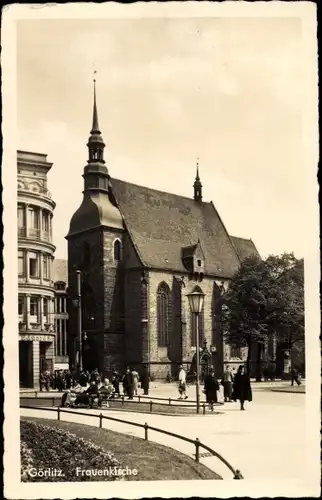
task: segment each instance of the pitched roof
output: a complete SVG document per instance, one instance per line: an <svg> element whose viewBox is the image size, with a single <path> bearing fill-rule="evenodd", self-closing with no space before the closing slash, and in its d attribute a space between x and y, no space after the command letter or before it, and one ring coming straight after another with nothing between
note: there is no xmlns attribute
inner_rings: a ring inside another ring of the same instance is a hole
<svg viewBox="0 0 322 500"><path fill-rule="evenodd" d="M226 230L212 202L206 202L198 203L193 199L140 186L116 179L111 179L112 190L128 231L136 248L143 265L154 268L182 272L186 271L182 261L182 248L197 244L199 238L205 257L205 274L221 277L231 277L237 269L240 263L234 247Z"/></svg>
<svg viewBox="0 0 322 500"><path fill-rule="evenodd" d="M67 285L68 281L68 273L67 260L65 259L54 259L54 266L53 264L54 272L54 282L61 281L65 282Z"/></svg>
<svg viewBox="0 0 322 500"><path fill-rule="evenodd" d="M230 239L231 237L232 242L235 247L240 260L242 261L248 257L252 256L250 255L255 255L260 257L260 255L255 245L251 239L247 239L238 237L231 236Z"/></svg>

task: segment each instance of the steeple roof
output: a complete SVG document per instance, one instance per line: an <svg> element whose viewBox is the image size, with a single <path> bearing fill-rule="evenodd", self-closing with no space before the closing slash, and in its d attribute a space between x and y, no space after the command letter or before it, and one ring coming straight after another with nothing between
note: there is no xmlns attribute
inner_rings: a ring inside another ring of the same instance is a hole
<svg viewBox="0 0 322 500"><path fill-rule="evenodd" d="M94 89L93 112L92 125L92 127L90 133L91 134L89 138L88 144L95 143L100 143L104 146L104 142L101 133L98 120L98 115L96 97L96 80L95 78L93 79Z"/></svg>
<svg viewBox="0 0 322 500"><path fill-rule="evenodd" d="M94 96L93 111L93 115L92 128L90 133L93 134L101 134L98 121L98 116L96 98L96 81L95 77L93 81L94 85Z"/></svg>
<svg viewBox="0 0 322 500"><path fill-rule="evenodd" d="M194 200L200 203L202 200L202 185L200 180L199 171L199 159L197 159L196 177L194 183L193 188L194 186Z"/></svg>
<svg viewBox="0 0 322 500"><path fill-rule="evenodd" d="M194 186L202 187L199 174L199 159L197 159L196 170L196 176L194 184Z"/></svg>

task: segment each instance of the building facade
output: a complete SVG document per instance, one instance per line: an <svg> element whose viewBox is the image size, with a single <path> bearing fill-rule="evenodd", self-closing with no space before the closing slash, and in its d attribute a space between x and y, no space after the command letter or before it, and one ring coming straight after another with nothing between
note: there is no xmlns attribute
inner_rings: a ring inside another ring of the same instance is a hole
<svg viewBox="0 0 322 500"><path fill-rule="evenodd" d="M53 165L47 161L47 155L43 154L21 151L17 151L18 187L18 301L20 386L28 388L39 388L39 378L40 372L46 369L53 370L54 364L55 330L54 323L55 291L53 277L53 265L55 246L53 245L52 228L53 213L55 204L47 187L47 174Z"/></svg>
<svg viewBox="0 0 322 500"><path fill-rule="evenodd" d="M68 298L67 289L68 276L67 267L67 260L63 259L54 259L54 276L55 298L55 330L56 334L55 349L55 357L54 370L69 370L68 344L68 321L67 302Z"/></svg>
<svg viewBox="0 0 322 500"><path fill-rule="evenodd" d="M220 376L225 362L238 364L245 358L243 350L224 345L220 319L224 292L243 258L257 252L252 240L230 237L213 203L202 201L202 188L198 167L191 198L155 190L110 177L104 158L105 145L99 128L95 91L94 87L93 123L88 144L88 160L83 173L84 187L82 204L72 217L68 235L68 279L70 296L76 298L76 271L80 269L82 278L83 363L86 370L97 368L106 375L114 369L123 370L126 364L140 368L145 364L149 365L151 376L164 377L169 373L176 376L180 364L191 365L196 349L196 329L194 319L189 309L187 294L200 289L205 295L204 304L199 323L200 341ZM70 309L69 323L71 335L77 331L76 309ZM76 359L77 341L75 336L71 341L71 358Z"/></svg>

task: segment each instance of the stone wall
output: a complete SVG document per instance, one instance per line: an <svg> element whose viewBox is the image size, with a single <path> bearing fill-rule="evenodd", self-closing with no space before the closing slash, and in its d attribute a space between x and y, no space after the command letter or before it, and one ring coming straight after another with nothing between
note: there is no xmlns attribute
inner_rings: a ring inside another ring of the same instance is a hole
<svg viewBox="0 0 322 500"><path fill-rule="evenodd" d="M143 359L142 332L142 307L141 303L142 299L141 294L141 270L126 271L125 282L125 357L126 363L131 365L141 363ZM149 346L145 346L147 350Z"/></svg>
<svg viewBox="0 0 322 500"><path fill-rule="evenodd" d="M208 349L211 345L216 345L218 356L214 358L214 362L222 367L223 360L222 349L222 338L217 324L217 329L214 317L215 300L214 296L218 294L218 285L213 278L206 277L200 282L190 278L187 274L184 278L184 285L178 289L179 276L175 276L170 272L149 271L149 332L151 373L156 377L160 377L164 378L170 372L172 376L176 376L180 363L184 363L188 368L195 352L195 347L191 345L192 331L192 322L190 309L187 294L193 291L195 286L199 286L205 295L204 304L204 337L207 342ZM162 348L158 347L157 329L157 288L161 282L165 282L169 287L172 293L172 301L173 309L171 339L169 348Z"/></svg>
<svg viewBox="0 0 322 500"><path fill-rule="evenodd" d="M119 238L122 242L122 231L98 228L70 237L68 241L68 259L69 293L70 298L76 298L76 270L82 270L82 297L83 319L83 330L93 337L93 341L88 344L94 346L93 355L99 359L92 361L104 374L109 373L112 366L120 369L123 364L124 354L124 283L122 263L114 263L114 241ZM77 309L69 304L69 335L77 333ZM89 246L90 261L85 263L84 256L85 244ZM93 311L93 321L86 317L86 310Z"/></svg>

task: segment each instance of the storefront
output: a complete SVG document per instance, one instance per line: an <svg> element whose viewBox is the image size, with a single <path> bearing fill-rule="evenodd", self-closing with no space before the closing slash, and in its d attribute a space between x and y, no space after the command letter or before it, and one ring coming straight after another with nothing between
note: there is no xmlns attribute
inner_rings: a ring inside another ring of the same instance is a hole
<svg viewBox="0 0 322 500"><path fill-rule="evenodd" d="M20 386L24 388L30 388L39 389L39 377L41 372L45 370L53 370L54 366L54 334L50 335L20 334L19 339L19 372Z"/></svg>

